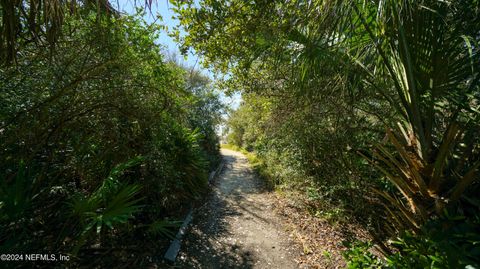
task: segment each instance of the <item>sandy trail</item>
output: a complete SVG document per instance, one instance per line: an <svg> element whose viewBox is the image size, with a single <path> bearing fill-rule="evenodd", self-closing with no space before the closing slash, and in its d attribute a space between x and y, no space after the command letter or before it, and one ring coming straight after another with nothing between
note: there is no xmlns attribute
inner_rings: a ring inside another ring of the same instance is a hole
<svg viewBox="0 0 480 269"><path fill-rule="evenodd" d="M215 181L211 195L206 204L197 211L191 228L183 244L176 264L183 268L298 268L294 258L299 252L289 240L288 234L284 231L282 219L273 212L275 200L272 194L267 191L261 181L252 171L245 156L238 152L222 149L222 153L225 163L223 171Z"/></svg>

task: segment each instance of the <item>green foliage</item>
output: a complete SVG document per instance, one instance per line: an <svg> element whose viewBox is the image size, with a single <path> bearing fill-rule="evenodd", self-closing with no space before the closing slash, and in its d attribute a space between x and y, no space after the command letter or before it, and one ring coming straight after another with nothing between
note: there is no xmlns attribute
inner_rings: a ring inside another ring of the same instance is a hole
<svg viewBox="0 0 480 269"><path fill-rule="evenodd" d="M32 194L32 189L34 185L34 182L30 182L31 177L30 177L28 169L23 162L20 162L17 173L12 180L12 184L7 184L6 178L1 177L0 196L4 198L0 202L1 217L8 221L9 220L19 219L27 213L31 206L32 200L35 196L35 194Z"/></svg>
<svg viewBox="0 0 480 269"><path fill-rule="evenodd" d="M64 0L60 1L54 0L19 0L17 1L4 1L0 2L0 15L2 19L0 23L0 29L2 29L0 36L0 64L11 64L17 62L17 53L22 53L24 46L33 41L46 44L49 50L53 53L58 42L64 33L62 27L67 23L65 18L73 14L80 13L85 10L95 11L98 15L116 17L120 15L117 9L121 7L119 2L104 0L95 1L87 0L78 1L76 0ZM151 8L152 1L146 1L144 6Z"/></svg>
<svg viewBox="0 0 480 269"><path fill-rule="evenodd" d="M479 70L472 66L472 57L478 53L478 39L472 38L473 43L467 42L461 37L470 34L468 29L463 28L462 18L474 15L475 11L467 10L464 6L450 5L436 1L428 1L421 4L409 0L398 7L387 3L383 3L383 12L374 14L370 12L374 7L359 8L355 4L352 9L359 18L358 26L362 25L365 29L364 35L373 40L382 38L375 49L380 55L379 60L391 80L391 86L397 93L400 103L399 113L402 117L402 123L398 124L398 131L387 130L387 137L394 149L389 149L381 145L376 145L373 158L367 157L398 189L406 203L404 206L388 193L379 192L395 209L392 225L399 229L418 228L433 215L440 215L447 204L447 200L451 203L457 202L467 185L471 184L478 175L479 160L475 157L478 141L472 140L470 132L478 128L479 122L475 107L478 97L473 93L478 91L478 85L471 83L479 77ZM477 21L467 21L473 27L477 25Z"/></svg>
<svg viewBox="0 0 480 269"><path fill-rule="evenodd" d="M478 231L479 223L478 217L473 219L467 219L462 216L456 216L454 217L447 217L427 223L419 234L413 234L407 231L392 243L398 251L392 254L387 255L383 261L370 252L372 245L360 242L349 246L348 250L343 253L348 261L348 268L477 268L480 264L479 254L480 249L478 246L480 239Z"/></svg>
<svg viewBox="0 0 480 269"><path fill-rule="evenodd" d="M100 187L87 197L79 193L74 196L69 204L71 213L71 217L75 218L81 226L80 230L79 241L73 251L73 254L76 254L85 241L89 234L94 231L98 234L102 233L103 227L111 229L127 222L136 213L140 211L141 207L138 203L143 199L137 197L141 188L134 184L121 184L118 179L119 174L128 167L135 165L142 158L136 158L124 164L121 164L114 168L107 179L105 179Z"/></svg>
<svg viewBox="0 0 480 269"><path fill-rule="evenodd" d="M175 238L175 234L172 232L171 228L177 228L181 226L182 222L180 221L159 220L150 224L148 228L148 233L155 236L156 235L160 235L173 239Z"/></svg>
<svg viewBox="0 0 480 269"><path fill-rule="evenodd" d="M116 267L120 264L129 267L141 267L150 262L156 251L164 246L177 227L175 220L181 218L192 201L201 197L206 190L208 170L219 161L218 140L214 130L219 122L222 106L212 84L199 74L193 80L185 68L165 60L156 41L163 26L155 24L149 25L141 19L142 12L134 16L120 15L111 16L81 2L73 13L65 12L52 49L46 49L45 37L40 33L37 42L26 42L23 38L31 33L19 33L16 42L22 45L17 48L15 64L5 64L0 67L0 157L0 238L2 253L36 253L40 249L50 253L64 253L72 256L69 267ZM107 248L110 252L107 259L103 255ZM2 1L0 17L4 17ZM129 256L122 253L129 248Z"/></svg>
<svg viewBox="0 0 480 269"><path fill-rule="evenodd" d="M241 148L232 144L221 144L221 148L227 149L235 151L241 151Z"/></svg>
<svg viewBox="0 0 480 269"><path fill-rule="evenodd" d="M372 245L370 244L359 241L347 246L349 248L343 252L343 256L347 259L347 268L351 269L374 268L384 268L384 263L377 257L370 252Z"/></svg>
<svg viewBox="0 0 480 269"><path fill-rule="evenodd" d="M419 232L430 220L443 217L445 210L464 211L467 217L478 216L478 206L470 202L479 188L480 140L477 134L480 127L479 107L480 51L478 1L318 1L270 1L258 2L206 0L195 3L191 1L175 1L178 17L186 34L176 31L178 40L186 49L193 48L205 57L205 64L227 74L221 84L227 92L242 91L243 103L228 119L228 142L256 153L273 182L280 188L295 188L304 193L307 207L313 214L329 216L328 212L341 212L359 220L374 233L382 251L389 252L383 242L408 230ZM412 249L429 249L412 243ZM441 259L442 266L449 263Z"/></svg>
<svg viewBox="0 0 480 269"><path fill-rule="evenodd" d="M188 124L192 129L196 129L198 132L198 141L203 150L204 151L209 162L210 170L214 170L220 162L219 147L219 140L215 129L222 121L221 115L222 115L224 108L223 104L221 103L217 92L209 79L201 74L197 71L191 70L187 76L186 81L186 86L189 91L192 92L195 98L191 104L187 118Z"/></svg>
<svg viewBox="0 0 480 269"><path fill-rule="evenodd" d="M400 251L386 258L390 266L394 268L466 268L471 267L476 268L480 266L480 261L479 257L480 251L479 245L480 239L478 227L480 223L478 217L472 219L461 216L447 216L447 217L427 223L423 228L419 235L415 235L407 231L403 236L393 243Z"/></svg>

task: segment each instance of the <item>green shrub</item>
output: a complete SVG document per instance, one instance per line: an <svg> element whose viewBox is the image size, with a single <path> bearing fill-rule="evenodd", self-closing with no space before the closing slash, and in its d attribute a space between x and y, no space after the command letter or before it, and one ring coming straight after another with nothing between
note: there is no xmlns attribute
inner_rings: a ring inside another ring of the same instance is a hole
<svg viewBox="0 0 480 269"><path fill-rule="evenodd" d="M372 244L358 241L352 244L348 245L348 250L344 251L343 255L347 262L347 268L351 269L374 268L383 268L384 264L381 260L370 252Z"/></svg>
<svg viewBox="0 0 480 269"><path fill-rule="evenodd" d="M460 216L454 217L446 217L427 223L417 235L410 232L405 232L396 240L392 242L395 252L386 256L383 260L373 255L369 250L372 245L360 242L352 245L344 254L349 268L440 268L480 268L480 219L476 217L470 219Z"/></svg>
<svg viewBox="0 0 480 269"><path fill-rule="evenodd" d="M207 176L210 168L219 160L218 141L215 131L218 97L206 83L197 83L194 90L190 89L184 68L164 60L156 41L161 27L157 25L148 25L137 16L104 16L81 4L77 13L65 15L62 35L57 39L54 53L29 41L18 55L16 66L0 66L0 159L0 249L2 253L23 252L37 253L39 249L46 252L72 254L71 268L80 264L85 267L117 267L112 265L127 260L136 266L149 261L155 251L162 247L177 226L175 220L181 218L192 201L201 197L207 187ZM109 259L99 259L98 249L126 249L138 244L144 247L128 257L119 251L113 252Z"/></svg>
<svg viewBox="0 0 480 269"><path fill-rule="evenodd" d="M424 226L421 233L417 235L407 232L392 244L400 251L386 258L388 263L392 268L480 268L480 218L476 218L468 220L463 217L454 217L433 221Z"/></svg>

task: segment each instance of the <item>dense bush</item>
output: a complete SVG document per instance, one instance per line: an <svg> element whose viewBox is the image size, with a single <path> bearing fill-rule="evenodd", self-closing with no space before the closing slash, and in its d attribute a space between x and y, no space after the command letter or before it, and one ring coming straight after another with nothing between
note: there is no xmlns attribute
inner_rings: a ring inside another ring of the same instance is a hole
<svg viewBox="0 0 480 269"><path fill-rule="evenodd" d="M375 174L372 170L365 167L366 163L356 152L369 144L367 138L380 137L382 129L365 116L352 113L342 118L336 104L315 105L315 101L309 105L302 104L307 96L295 95L286 100L287 92L280 98L270 97L266 99L260 94L244 94L244 102L239 109L231 114L228 123L230 132L227 138L228 142L255 152L259 158L263 160L274 184L283 189L298 188L308 195L309 205L315 214L326 215L341 211L357 211L363 214L366 204L360 199L368 186L373 186L372 182L362 180L362 176L371 176ZM261 102L268 102L267 107ZM310 94L307 98L314 98Z"/></svg>
<svg viewBox="0 0 480 269"><path fill-rule="evenodd" d="M164 238L173 232L169 229L176 226L174 220L180 219L191 201L200 197L206 189L209 168L214 167L219 158L218 140L214 131L219 119L221 105L208 80L199 75L193 88L189 71L164 59L156 42L161 26L149 25L139 19L142 15L133 16L105 14L93 6L78 4L76 12L63 14L61 32L57 35L54 43L40 34L33 43L24 40L31 33L24 27L17 37L19 46L14 63L6 62L0 69L0 157L0 253L57 253L70 254L72 264L131 267L147 263L163 248ZM23 4L18 8L29 9L29 5Z"/></svg>
<svg viewBox="0 0 480 269"><path fill-rule="evenodd" d="M406 231L417 233L432 220L444 217L446 211L459 211L459 215L467 217L478 216L479 208L468 203L478 192L480 160L480 140L477 134L480 127L479 53L480 49L478 1L316 1L277 1L255 2L213 0L197 3L177 1L177 11L186 35L178 33L179 41L205 56L206 64L227 75L223 85L227 91L241 90L244 103L230 115L228 141L236 145L255 152L265 165L275 183L281 186L295 187L303 193L312 213L321 216L353 216L372 231L383 252L391 251L383 242ZM406 261L396 260L399 266ZM423 246L412 245L413 250Z"/></svg>
<svg viewBox="0 0 480 269"><path fill-rule="evenodd" d="M471 219L467 219L463 216L447 216L447 217L429 222L423 228L417 235L407 231L391 243L398 249L395 253L387 255L383 258L378 258L370 252L372 245L359 242L352 245L344 254L348 261L348 268L478 268L480 265L480 248L478 245L480 241L479 221L478 217Z"/></svg>

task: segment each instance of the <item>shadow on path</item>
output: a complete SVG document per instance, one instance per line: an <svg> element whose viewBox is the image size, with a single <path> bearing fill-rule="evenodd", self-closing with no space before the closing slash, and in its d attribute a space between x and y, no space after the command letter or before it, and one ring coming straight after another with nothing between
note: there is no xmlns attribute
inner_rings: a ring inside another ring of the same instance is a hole
<svg viewBox="0 0 480 269"><path fill-rule="evenodd" d="M245 157L240 153L228 150L221 150L225 163L224 169L215 182L210 197L204 206L198 209L190 230L184 242L176 264L181 268L297 268L296 263L292 260L294 249L288 241L288 237L281 228L280 219L273 213L274 201L262 182L255 175L251 170Z"/></svg>

